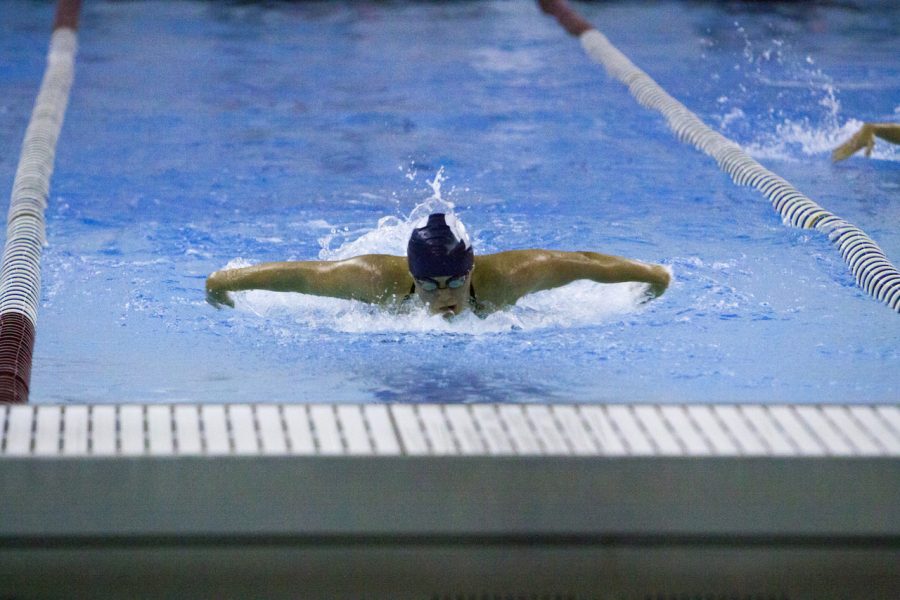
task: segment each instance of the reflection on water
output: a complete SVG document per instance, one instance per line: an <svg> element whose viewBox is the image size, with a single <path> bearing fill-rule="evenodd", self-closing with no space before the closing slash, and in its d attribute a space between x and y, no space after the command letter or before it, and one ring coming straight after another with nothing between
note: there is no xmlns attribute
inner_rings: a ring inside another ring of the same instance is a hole
<svg viewBox="0 0 900 600"><path fill-rule="evenodd" d="M559 401L571 400L571 388L568 395L562 393L549 378L538 384L533 378L523 378L516 368L493 370L483 368L476 360L468 366L450 365L432 362L405 368L389 367L378 373L368 372L360 375L373 397L379 401L389 402L394 401L440 403Z"/></svg>

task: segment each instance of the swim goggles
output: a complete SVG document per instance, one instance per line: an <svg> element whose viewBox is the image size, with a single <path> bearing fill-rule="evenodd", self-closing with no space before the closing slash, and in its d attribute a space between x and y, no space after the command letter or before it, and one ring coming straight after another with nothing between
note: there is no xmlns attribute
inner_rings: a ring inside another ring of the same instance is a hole
<svg viewBox="0 0 900 600"><path fill-rule="evenodd" d="M430 278L416 279L418 286L423 290L429 292L444 288L457 289L461 287L465 284L468 272L464 273L464 274L448 279L444 285L439 284L438 282Z"/></svg>

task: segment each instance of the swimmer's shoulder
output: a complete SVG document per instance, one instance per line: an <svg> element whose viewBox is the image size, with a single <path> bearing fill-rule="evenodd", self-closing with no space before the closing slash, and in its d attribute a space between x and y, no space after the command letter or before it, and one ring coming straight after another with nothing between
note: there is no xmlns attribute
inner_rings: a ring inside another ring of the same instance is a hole
<svg viewBox="0 0 900 600"><path fill-rule="evenodd" d="M501 307L515 303L523 294L523 283L521 275L525 268L540 256L541 251L526 249L505 251L497 253L475 256L475 266L472 276L472 282L477 294L478 301L488 306Z"/></svg>
<svg viewBox="0 0 900 600"><path fill-rule="evenodd" d="M384 294L379 294L381 303L394 304L406 297L414 285L414 281L409 271L406 257L383 254L365 254L350 259L372 271L379 282Z"/></svg>
<svg viewBox="0 0 900 600"><path fill-rule="evenodd" d="M554 253L555 251L539 249L520 249L516 250L509 250L496 253L475 256L476 273L479 269L485 272L502 275L512 275L517 270L542 261Z"/></svg>
<svg viewBox="0 0 900 600"><path fill-rule="evenodd" d="M404 271L408 273L407 261L406 257L386 254L365 254L346 259L346 260L368 265L381 271L393 273Z"/></svg>

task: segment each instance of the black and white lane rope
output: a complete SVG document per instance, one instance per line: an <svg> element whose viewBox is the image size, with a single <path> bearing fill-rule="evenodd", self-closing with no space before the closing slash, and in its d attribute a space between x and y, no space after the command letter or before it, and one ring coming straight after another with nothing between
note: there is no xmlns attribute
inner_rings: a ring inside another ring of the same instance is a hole
<svg viewBox="0 0 900 600"><path fill-rule="evenodd" d="M817 230L825 234L840 253L861 289L900 313L900 272L888 259L884 252L863 230L825 209L802 193L787 181L764 167L744 151L739 145L713 130L682 104L670 95L649 76L636 66L601 33L570 8L564 0L540 0L543 11L555 16L567 31L578 38L587 54L605 67L609 74L627 86L630 92L641 105L661 113L677 137L715 159L720 168L729 174L737 185L755 187L767 198L786 224L797 227Z"/></svg>
<svg viewBox="0 0 900 600"><path fill-rule="evenodd" d="M81 0L60 0L47 58L47 66L25 135L14 180L8 215L6 240L0 270L0 402L27 403L41 280L40 261L45 238L45 221L44 217L54 164L56 147L67 106L74 73L74 64L77 45L77 20Z"/></svg>

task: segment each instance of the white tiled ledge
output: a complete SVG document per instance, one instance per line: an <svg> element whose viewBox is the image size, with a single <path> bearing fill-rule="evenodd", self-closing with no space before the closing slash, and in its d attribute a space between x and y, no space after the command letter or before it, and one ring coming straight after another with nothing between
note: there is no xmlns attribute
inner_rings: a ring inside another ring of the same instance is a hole
<svg viewBox="0 0 900 600"><path fill-rule="evenodd" d="M0 458L25 457L237 456L288 455L395 455L671 456L900 456L900 408L894 405L716 405L477 404L463 405L411 404L349 404L51 405L0 406Z"/></svg>

